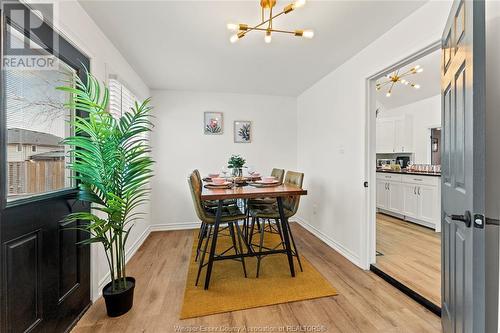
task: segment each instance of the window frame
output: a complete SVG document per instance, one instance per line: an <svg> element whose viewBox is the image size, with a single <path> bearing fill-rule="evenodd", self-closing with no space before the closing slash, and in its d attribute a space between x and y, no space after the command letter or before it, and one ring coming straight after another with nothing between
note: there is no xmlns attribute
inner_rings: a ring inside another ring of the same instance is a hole
<svg viewBox="0 0 500 333"><path fill-rule="evenodd" d="M28 197L7 201L8 194L7 139L5 92L5 76L3 66L5 52L7 40L5 37L9 26L15 29L29 39L30 33L29 31L18 26L11 21L7 13L0 12L1 17L0 26L0 44L1 48L0 57L0 125L0 144L0 209L38 202L64 196L76 198L78 190L78 182L75 181L72 187L43 193L35 194ZM86 69L90 70L90 58L71 43L48 23L44 21L39 29L41 32L37 41L43 43L46 51L55 56L72 68L84 83L86 83ZM14 1L16 6L23 10L32 10L29 6L18 1ZM72 114L79 117L85 117L88 113L77 108ZM58 50L54 50L54 38L58 40Z"/></svg>

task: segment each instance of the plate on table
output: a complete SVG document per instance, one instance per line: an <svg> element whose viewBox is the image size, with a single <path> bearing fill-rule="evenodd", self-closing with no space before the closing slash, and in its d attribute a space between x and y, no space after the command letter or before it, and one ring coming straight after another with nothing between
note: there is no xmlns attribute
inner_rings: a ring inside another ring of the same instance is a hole
<svg viewBox="0 0 500 333"><path fill-rule="evenodd" d="M204 185L205 188L210 189L228 189L233 187L233 183L229 182L225 182L221 184L208 183Z"/></svg>
<svg viewBox="0 0 500 333"><path fill-rule="evenodd" d="M255 187L274 187L282 185L280 184L282 183L275 181L277 182L268 182L256 181L248 184Z"/></svg>
<svg viewBox="0 0 500 333"><path fill-rule="evenodd" d="M281 183L277 180L269 181L262 180L258 180L256 181L255 182L255 183L263 185L267 185L276 184L274 185Z"/></svg>
<svg viewBox="0 0 500 333"><path fill-rule="evenodd" d="M225 182L221 184L208 183L206 184L205 185L206 188L231 188L233 185L233 183L229 182L225 181L227 182Z"/></svg>

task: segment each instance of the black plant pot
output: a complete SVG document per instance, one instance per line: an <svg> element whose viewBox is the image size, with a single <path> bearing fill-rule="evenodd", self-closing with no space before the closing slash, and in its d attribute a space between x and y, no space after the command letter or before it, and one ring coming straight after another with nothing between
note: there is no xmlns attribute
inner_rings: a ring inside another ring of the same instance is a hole
<svg viewBox="0 0 500 333"><path fill-rule="evenodd" d="M107 312L108 317L117 317L122 315L128 312L132 308L133 304L133 300L135 284L135 279L132 277L126 277L127 283L127 288L122 290L116 291L112 291L112 284L111 282L105 285L103 289L103 298L104 296Z"/></svg>

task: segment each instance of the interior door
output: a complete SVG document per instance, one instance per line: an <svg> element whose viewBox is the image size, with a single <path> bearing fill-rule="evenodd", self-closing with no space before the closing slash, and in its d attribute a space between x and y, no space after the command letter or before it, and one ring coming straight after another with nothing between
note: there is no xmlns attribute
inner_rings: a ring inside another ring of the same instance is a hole
<svg viewBox="0 0 500 333"><path fill-rule="evenodd" d="M83 115L77 110L69 110L62 105L70 98L54 88L61 85L75 73L85 79L83 67L89 68L89 59L63 38L53 31L48 22L43 22L25 5L11 1L2 6L1 37L2 52L0 127L0 243L0 332L66 332L90 303L90 256L89 247L76 244L88 235L61 221L66 214L79 211L89 211L89 206L75 200L77 190L65 166L68 162L67 147L61 144L61 139L72 131L66 120L76 115ZM23 59L36 59L38 67L26 67L19 63ZM56 60L49 65L49 59Z"/></svg>
<svg viewBox="0 0 500 333"><path fill-rule="evenodd" d="M485 140L484 133L485 101L485 8L484 1L461 1L455 0L445 27L442 40L442 72L441 76L442 110L442 209L441 213L442 225L442 322L444 332L485 332L485 283L484 212L485 208L484 199L484 162Z"/></svg>

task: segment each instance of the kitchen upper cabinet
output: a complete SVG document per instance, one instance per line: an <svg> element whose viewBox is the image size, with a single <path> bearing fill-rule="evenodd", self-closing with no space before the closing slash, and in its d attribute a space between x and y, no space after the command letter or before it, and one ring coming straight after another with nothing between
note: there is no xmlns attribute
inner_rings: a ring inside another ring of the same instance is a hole
<svg viewBox="0 0 500 333"><path fill-rule="evenodd" d="M413 152L413 144L412 146L413 136L412 117L406 114L404 117L392 118L379 118L376 122L376 147L377 153L390 153Z"/></svg>
<svg viewBox="0 0 500 333"><path fill-rule="evenodd" d="M376 149L377 153L390 153L394 152L395 124L394 119L377 119L376 132Z"/></svg>

